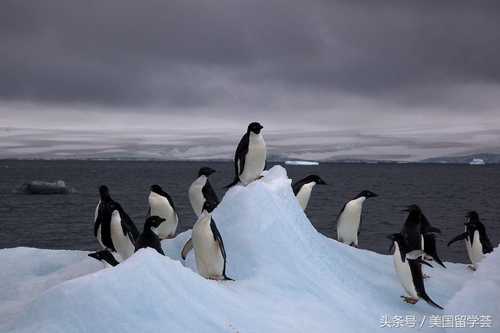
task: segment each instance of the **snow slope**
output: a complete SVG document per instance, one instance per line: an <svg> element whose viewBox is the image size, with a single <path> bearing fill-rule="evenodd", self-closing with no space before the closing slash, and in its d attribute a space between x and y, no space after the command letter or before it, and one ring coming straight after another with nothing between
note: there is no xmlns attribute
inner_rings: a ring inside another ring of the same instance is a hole
<svg viewBox="0 0 500 333"><path fill-rule="evenodd" d="M218 282L205 279L197 275L192 251L184 263L180 258L180 250L190 235L189 230L162 244L169 257L164 257L149 249L142 250L115 268L102 269L102 265L79 251L53 251L19 248L0 251L1 276L0 297L0 332L235 332L358 332L387 331L381 324L383 316L415 316L419 322L433 315L449 313L431 307L422 301L414 305L403 303L399 297L404 293L394 273L392 257L350 247L325 237L314 229L295 199L285 169L277 165L269 171L264 178L245 187L235 186L226 195L213 215L224 240L228 257L227 275L237 280ZM432 277L425 282L428 293L437 303L464 314L481 314L485 311L499 319L498 302L492 299L478 307L473 301L463 302L476 289L471 278L482 279L498 292L499 284L487 278L498 265L499 256L496 250L481 267L475 274L461 264L447 263L448 269L437 267L427 271ZM443 328L431 328L425 323L420 331L440 332ZM397 331L413 331L417 328L404 327Z"/></svg>

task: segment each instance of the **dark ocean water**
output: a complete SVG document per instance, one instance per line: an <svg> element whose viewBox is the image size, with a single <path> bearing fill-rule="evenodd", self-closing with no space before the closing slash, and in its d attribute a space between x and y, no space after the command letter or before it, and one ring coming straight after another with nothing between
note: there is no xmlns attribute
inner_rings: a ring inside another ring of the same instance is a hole
<svg viewBox="0 0 500 333"><path fill-rule="evenodd" d="M0 248L22 246L59 249L77 249L92 250L98 248L93 232L93 213L98 200L97 187L101 184L108 184L114 199L118 200L141 229L147 209L148 188L152 184L158 183L171 194L177 207L180 220L180 232L190 228L196 221L188 200L187 190L201 166L208 165L217 170L211 180L219 196L223 197L222 187L232 180L232 164L227 162L171 162L117 161L0 161ZM463 230L464 216L467 210L476 209L486 226L492 243L496 245L500 240L500 166L491 165L486 166L413 164L330 164L324 163L319 166L286 166L290 177L296 179L311 173L319 174L329 185L315 187L306 213L318 231L329 237L335 238L335 219L344 202L364 189L372 190L381 196L366 201L364 208L364 218L360 239L360 247L388 254L389 241L385 237L388 233L399 232L406 216L401 210L404 206L414 203L420 205L432 224L444 231L438 240L438 250L443 260L458 262L467 262L465 250L462 243L446 248L446 241ZM66 181L77 192L66 195L29 195L13 193L22 183L34 180L54 181L59 179Z"/></svg>

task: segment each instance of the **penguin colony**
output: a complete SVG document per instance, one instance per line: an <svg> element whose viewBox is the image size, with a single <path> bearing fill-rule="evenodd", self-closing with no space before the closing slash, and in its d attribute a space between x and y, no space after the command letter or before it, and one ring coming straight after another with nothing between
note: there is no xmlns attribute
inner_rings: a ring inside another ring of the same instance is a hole
<svg viewBox="0 0 500 333"><path fill-rule="evenodd" d="M165 255L161 245L161 240L175 237L179 221L173 200L161 186L156 184L151 186L148 201L149 206L144 225L144 231L140 233L131 219L119 203L112 199L108 187L104 185L99 186L99 200L94 217L94 235L102 249L88 255L110 267L115 266L124 261L142 248L154 248L160 255ZM411 205L404 210L408 215L400 232L389 235L393 252L394 269L406 295L401 296L406 303L415 304L421 298L433 307L443 308L431 299L424 286L424 280L430 277L423 272L422 265L433 267L430 260L446 268L437 253L436 237L441 231L431 225L419 206ZM192 230L192 235L181 250L183 261L193 249L198 273L207 279L220 280L232 280L226 273L227 265L225 249L222 236L212 215L220 201L208 178L216 171L208 167L204 167L199 170L197 177L188 189L189 201L197 219ZM237 147L234 157L234 179L226 188L239 184L245 186L261 178L266 165L267 148L262 133L263 127L260 123L254 122L249 124ZM374 192L364 190L344 204L336 219L338 241L357 248L359 244L358 237L361 231L363 205L366 200L378 196ZM492 252L493 248L477 212L471 210L466 216L464 231L449 241L448 246L463 239L471 264L467 266L474 271L485 254ZM327 184L319 175L309 175L293 183L291 188L301 208L306 211L314 186Z"/></svg>

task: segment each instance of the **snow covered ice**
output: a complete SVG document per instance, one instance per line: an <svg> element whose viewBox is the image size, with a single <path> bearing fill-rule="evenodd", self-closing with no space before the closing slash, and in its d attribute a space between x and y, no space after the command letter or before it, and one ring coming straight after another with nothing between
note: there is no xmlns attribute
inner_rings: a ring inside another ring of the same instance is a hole
<svg viewBox="0 0 500 333"><path fill-rule="evenodd" d="M418 328L403 327L394 331L414 331L445 332L445 327L429 327L428 321L419 329L421 319L447 315L491 315L493 328L481 330L498 332L500 316L500 256L497 249L485 258L475 273L462 264L446 263L448 270L436 265L433 269L424 268L431 277L425 281L427 292L434 301L445 307L444 311L431 307L422 300L415 305L405 304L400 297L404 293L395 273L391 256L353 248L323 236L314 229L293 195L285 169L276 165L261 179L245 187L233 186L213 214L224 241L228 258L227 275L237 281L218 281L206 280L197 274L192 250L184 263L180 257L181 248L190 236L190 230L179 235L175 239L162 241L162 246L169 257L163 257L151 249L142 250L115 268L107 268L81 251L60 251L19 248L1 250L0 293L0 332L217 332L385 332L392 329L382 326L382 317L415 316ZM458 332L468 332L471 328L461 328ZM89 223L89 238L93 234Z"/></svg>

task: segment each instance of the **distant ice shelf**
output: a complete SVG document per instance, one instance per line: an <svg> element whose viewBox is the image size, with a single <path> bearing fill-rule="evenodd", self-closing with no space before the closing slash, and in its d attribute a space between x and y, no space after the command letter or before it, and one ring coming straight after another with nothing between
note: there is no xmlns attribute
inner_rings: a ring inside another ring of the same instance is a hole
<svg viewBox="0 0 500 333"><path fill-rule="evenodd" d="M292 160L288 160L284 162L286 163L284 164L289 165L293 165L310 166L315 166L319 165L319 162L315 161L310 161Z"/></svg>

